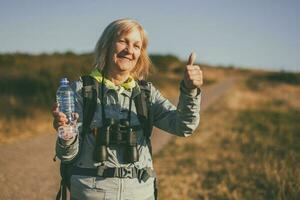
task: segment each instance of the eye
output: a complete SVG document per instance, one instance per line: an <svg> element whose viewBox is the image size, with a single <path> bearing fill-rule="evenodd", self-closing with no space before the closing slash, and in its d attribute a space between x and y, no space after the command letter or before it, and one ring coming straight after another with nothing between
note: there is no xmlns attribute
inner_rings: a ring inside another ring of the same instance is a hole
<svg viewBox="0 0 300 200"><path fill-rule="evenodd" d="M119 39L118 42L121 43L126 43L125 39Z"/></svg>
<svg viewBox="0 0 300 200"><path fill-rule="evenodd" d="M133 46L137 49L141 49L141 45L136 44Z"/></svg>

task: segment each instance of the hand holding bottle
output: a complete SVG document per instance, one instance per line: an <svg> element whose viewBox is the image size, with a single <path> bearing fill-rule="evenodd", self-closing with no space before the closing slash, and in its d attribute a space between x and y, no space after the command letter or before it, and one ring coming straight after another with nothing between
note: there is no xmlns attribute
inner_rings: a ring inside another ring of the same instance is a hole
<svg viewBox="0 0 300 200"><path fill-rule="evenodd" d="M74 93L73 91L68 84L69 82L66 78L62 78L60 84L56 94L57 102L53 107L52 109L52 113L54 117L53 125L55 129L56 129L58 133L58 137L59 137L65 140L68 140L72 138L78 134L78 130L77 125L78 114L74 113L75 108L74 99Z"/></svg>
<svg viewBox="0 0 300 200"><path fill-rule="evenodd" d="M59 112L58 104L56 103L55 102L52 108L52 114L54 119L53 120L53 125L54 129L59 130L57 129L61 126L64 126L68 124L69 123L70 123L67 118L65 114L63 112ZM72 123L75 123L76 125L78 118L79 120L79 114L74 112L72 115L73 119Z"/></svg>
<svg viewBox="0 0 300 200"><path fill-rule="evenodd" d="M72 114L73 118L73 121L71 122L70 123L66 116L63 112L59 112L58 104L56 103L55 102L52 109L53 121L53 126L56 130L58 132L58 136L63 139L66 140L68 140L74 137L77 132L77 121L79 118L79 117L78 113L74 113Z"/></svg>

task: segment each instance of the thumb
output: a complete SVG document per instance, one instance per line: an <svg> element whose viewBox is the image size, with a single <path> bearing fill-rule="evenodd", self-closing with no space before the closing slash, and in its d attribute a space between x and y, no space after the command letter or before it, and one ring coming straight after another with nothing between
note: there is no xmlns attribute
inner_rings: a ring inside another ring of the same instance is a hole
<svg viewBox="0 0 300 200"><path fill-rule="evenodd" d="M195 61L196 57L196 54L193 52L192 52L189 57L187 65L193 65Z"/></svg>

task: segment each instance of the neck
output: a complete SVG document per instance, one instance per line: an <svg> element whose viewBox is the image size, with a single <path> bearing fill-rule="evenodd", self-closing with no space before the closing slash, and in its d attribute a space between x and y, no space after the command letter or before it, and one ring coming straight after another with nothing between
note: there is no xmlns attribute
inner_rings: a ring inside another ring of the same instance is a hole
<svg viewBox="0 0 300 200"><path fill-rule="evenodd" d="M121 85L123 83L129 78L130 74L131 73L126 72L120 73L121 72L116 73L111 70L107 70L109 71L106 74L106 78L113 82L116 86Z"/></svg>

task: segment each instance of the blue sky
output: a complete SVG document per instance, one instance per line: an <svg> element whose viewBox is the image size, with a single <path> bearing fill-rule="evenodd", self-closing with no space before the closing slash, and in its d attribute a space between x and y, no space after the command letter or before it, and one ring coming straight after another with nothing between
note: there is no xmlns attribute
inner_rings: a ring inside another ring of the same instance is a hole
<svg viewBox="0 0 300 200"><path fill-rule="evenodd" d="M150 40L149 53L172 54L186 60L191 51L195 51L197 55L197 62L218 65L230 65L270 69L282 69L292 71L300 71L300 1L294 0L183 0L164 1L160 0L145 1L141 0L113 1L88 0L83 1L75 0L5 0L0 0L0 53L13 52L42 53L73 51L77 53L89 52L93 51L95 45L104 28L113 20L126 17L137 19L143 25L147 32Z"/></svg>

